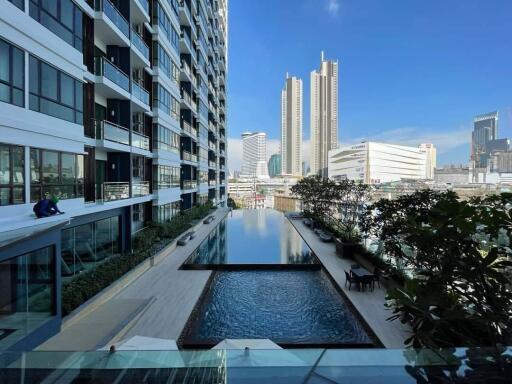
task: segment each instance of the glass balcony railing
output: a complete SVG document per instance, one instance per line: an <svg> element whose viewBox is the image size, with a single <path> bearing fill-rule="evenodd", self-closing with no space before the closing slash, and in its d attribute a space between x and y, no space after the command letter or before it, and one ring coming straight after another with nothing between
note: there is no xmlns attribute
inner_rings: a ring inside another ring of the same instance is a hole
<svg viewBox="0 0 512 384"><path fill-rule="evenodd" d="M216 180L209 180L208 183L209 186L216 186L217 184Z"/></svg>
<svg viewBox="0 0 512 384"><path fill-rule="evenodd" d="M138 197L145 196L150 194L150 182L148 181L141 181L137 182L133 182L132 185L132 193L133 197Z"/></svg>
<svg viewBox="0 0 512 384"><path fill-rule="evenodd" d="M97 4L96 10L104 12L108 19L110 19L126 37L130 38L130 29L128 21L125 18L113 4L108 0L97 0L96 4Z"/></svg>
<svg viewBox="0 0 512 384"><path fill-rule="evenodd" d="M144 150L149 150L150 148L149 141L150 141L148 136L142 134L137 132L132 132L132 146L134 146L140 148Z"/></svg>
<svg viewBox="0 0 512 384"><path fill-rule="evenodd" d="M134 81L132 81L132 95L133 95L138 99L144 103L144 104L149 105L149 92L144 89L141 85Z"/></svg>
<svg viewBox="0 0 512 384"><path fill-rule="evenodd" d="M217 163L214 161L210 160L209 162L208 160L208 164L210 168L215 168L217 167Z"/></svg>
<svg viewBox="0 0 512 384"><path fill-rule="evenodd" d="M208 145L209 149L210 149L214 151L216 150L216 144L211 142L208 142Z"/></svg>
<svg viewBox="0 0 512 384"><path fill-rule="evenodd" d="M182 160L186 161L197 162L198 160L198 159L197 155L191 153L187 151L182 151Z"/></svg>
<svg viewBox="0 0 512 384"><path fill-rule="evenodd" d="M111 201L125 199L130 198L130 182L107 182L103 184L103 197L104 201Z"/></svg>
<svg viewBox="0 0 512 384"><path fill-rule="evenodd" d="M130 91L130 80L128 76L121 70L104 57L95 57L95 75L105 77L123 89L128 92Z"/></svg>
<svg viewBox="0 0 512 384"><path fill-rule="evenodd" d="M147 0L137 0L137 1L142 7L149 16L149 1Z"/></svg>
<svg viewBox="0 0 512 384"><path fill-rule="evenodd" d="M185 190L193 189L197 188L198 184L198 180L182 180L182 189Z"/></svg>
<svg viewBox="0 0 512 384"><path fill-rule="evenodd" d="M181 37L184 41L187 46L188 46L191 51L192 49L192 44L191 39L187 32L184 31L184 29L181 33Z"/></svg>
<svg viewBox="0 0 512 384"><path fill-rule="evenodd" d="M184 120L182 122L182 129L187 132L191 134L192 136L197 137L198 135L198 130L194 127L188 122Z"/></svg>
<svg viewBox="0 0 512 384"><path fill-rule="evenodd" d="M191 70L189 64L184 60L182 60L181 63L181 67L184 72L189 76L191 76Z"/></svg>
<svg viewBox="0 0 512 384"><path fill-rule="evenodd" d="M132 30L131 39L132 43L147 60L149 60L149 48L140 35L134 30Z"/></svg>
<svg viewBox="0 0 512 384"><path fill-rule="evenodd" d="M185 103L190 105L192 100L190 94L186 91L183 89L182 88L181 95L181 96Z"/></svg>
<svg viewBox="0 0 512 384"><path fill-rule="evenodd" d="M95 129L96 135L96 139L101 140L106 140L126 145L130 145L130 138L129 129L108 121L104 120L94 120Z"/></svg>

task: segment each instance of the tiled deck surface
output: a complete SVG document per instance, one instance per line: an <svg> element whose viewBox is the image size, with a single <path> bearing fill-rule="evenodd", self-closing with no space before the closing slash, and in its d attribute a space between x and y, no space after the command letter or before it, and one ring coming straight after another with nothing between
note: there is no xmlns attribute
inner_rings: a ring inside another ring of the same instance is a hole
<svg viewBox="0 0 512 384"><path fill-rule="evenodd" d="M340 258L336 253L334 243L328 243L322 242L314 232L303 224L302 220L296 220L290 219L290 221L319 259L325 268L330 274L374 332L386 348L404 348L403 341L409 336L409 328L398 321L386 321L392 312L384 307L386 291L383 287L375 286L374 292L361 292L352 286L352 291L345 287L345 270L349 271L351 264L355 263L350 260Z"/></svg>
<svg viewBox="0 0 512 384"><path fill-rule="evenodd" d="M110 300L62 331L37 349L44 350L63 350L64 345L76 351L96 349L104 345L113 338L117 340L136 335L172 339L178 339L181 332L204 288L212 272L208 271L192 271L178 270L181 265L191 253L229 211L225 208L220 208L215 211L215 220L208 225L202 224L196 231L196 237L185 246L180 246L170 253L159 263L144 273Z"/></svg>

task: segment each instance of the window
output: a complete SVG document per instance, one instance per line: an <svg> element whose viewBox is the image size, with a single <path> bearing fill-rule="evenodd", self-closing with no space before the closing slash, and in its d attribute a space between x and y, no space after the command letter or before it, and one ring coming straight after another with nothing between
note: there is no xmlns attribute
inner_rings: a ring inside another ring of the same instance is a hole
<svg viewBox="0 0 512 384"><path fill-rule="evenodd" d="M163 126L158 124L154 124L153 129L154 147L158 149L179 153L180 139L180 135L167 128Z"/></svg>
<svg viewBox="0 0 512 384"><path fill-rule="evenodd" d="M154 83L153 96L153 106L163 110L164 111L169 114L170 112L171 96L169 92L161 85L157 83Z"/></svg>
<svg viewBox="0 0 512 384"><path fill-rule="evenodd" d="M155 183L154 188L157 189L173 188L180 187L180 167L175 167L159 165L154 167L154 177Z"/></svg>
<svg viewBox="0 0 512 384"><path fill-rule="evenodd" d="M83 196L84 169L83 156L74 154L32 148L30 152L30 169L31 201L35 202L47 196L55 195L62 199L74 198Z"/></svg>
<svg viewBox="0 0 512 384"><path fill-rule="evenodd" d="M204 120L208 120L208 109L205 103L200 99L199 98L198 106L199 114Z"/></svg>
<svg viewBox="0 0 512 384"><path fill-rule="evenodd" d="M179 17L179 5L178 0L167 0L167 1L171 7L176 16Z"/></svg>
<svg viewBox="0 0 512 384"><path fill-rule="evenodd" d="M178 86L180 81L180 76L181 68L173 61L171 61L172 69L171 80L173 80Z"/></svg>
<svg viewBox="0 0 512 384"><path fill-rule="evenodd" d="M1 39L0 40L0 101L6 102L12 104L22 107L24 107L24 67L24 52Z"/></svg>
<svg viewBox="0 0 512 384"><path fill-rule="evenodd" d="M153 66L157 66L171 79L171 61L170 57L162 46L158 42L154 42L153 47L154 47L153 51L154 53L153 62Z"/></svg>
<svg viewBox="0 0 512 384"><path fill-rule="evenodd" d="M180 111L180 102L175 98L171 96L171 117L176 120L179 121Z"/></svg>
<svg viewBox="0 0 512 384"><path fill-rule="evenodd" d="M83 43L82 38L82 11L74 4L72 0L30 0L29 5L30 16L72 46L81 52Z"/></svg>
<svg viewBox="0 0 512 384"><path fill-rule="evenodd" d="M7 0L9 1L14 5L20 9L24 11L24 0Z"/></svg>
<svg viewBox="0 0 512 384"><path fill-rule="evenodd" d="M20 146L16 146L0 144L0 206L19 204L25 203L24 161L24 148Z"/></svg>
<svg viewBox="0 0 512 384"><path fill-rule="evenodd" d="M160 223L168 222L180 212L181 203L179 201L171 203L165 204L155 207L153 220Z"/></svg>
<svg viewBox="0 0 512 384"><path fill-rule="evenodd" d="M30 109L42 113L55 117L79 124L83 124L83 83L75 79L44 62L30 55L29 69Z"/></svg>

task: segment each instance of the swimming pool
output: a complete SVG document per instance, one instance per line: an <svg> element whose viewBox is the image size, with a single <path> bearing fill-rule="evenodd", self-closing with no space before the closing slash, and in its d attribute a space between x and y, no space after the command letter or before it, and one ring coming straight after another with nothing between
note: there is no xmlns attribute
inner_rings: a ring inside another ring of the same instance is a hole
<svg viewBox="0 0 512 384"><path fill-rule="evenodd" d="M183 264L183 269L216 269L215 266L232 265L307 265L319 264L310 249L283 214L274 210L267 209L265 210L236 210L229 214L209 235Z"/></svg>
<svg viewBox="0 0 512 384"><path fill-rule="evenodd" d="M227 338L268 338L285 346L300 345L372 346L372 341L361 325L323 271L238 271L236 272L217 272L209 288L197 309L183 338L183 346L211 346Z"/></svg>

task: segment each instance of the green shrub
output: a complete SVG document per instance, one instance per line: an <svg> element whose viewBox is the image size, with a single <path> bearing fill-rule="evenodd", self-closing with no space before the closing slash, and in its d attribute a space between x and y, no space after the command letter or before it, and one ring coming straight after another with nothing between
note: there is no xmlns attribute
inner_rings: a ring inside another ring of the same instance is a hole
<svg viewBox="0 0 512 384"><path fill-rule="evenodd" d="M82 273L62 286L62 311L63 317L110 285L145 260L159 251L174 239L193 226L195 220L201 219L208 215L213 206L210 202L202 206L197 206L180 214L167 223L158 224L154 223L133 238L133 253L125 253L108 259L94 268Z"/></svg>

